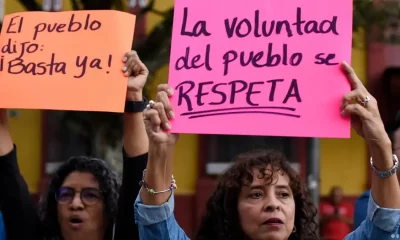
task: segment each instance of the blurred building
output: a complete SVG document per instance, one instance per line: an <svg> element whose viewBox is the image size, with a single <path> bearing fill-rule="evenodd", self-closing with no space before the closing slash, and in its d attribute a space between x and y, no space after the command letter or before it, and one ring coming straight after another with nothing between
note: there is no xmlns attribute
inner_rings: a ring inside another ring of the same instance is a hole
<svg viewBox="0 0 400 240"><path fill-rule="evenodd" d="M205 202L215 185L216 181L216 176L229 166L229 159L238 153L258 147L272 147L284 151L290 158L294 167L305 179L307 155L306 139L296 138L244 137L246 136L184 135L180 138L174 164L174 174L177 180L178 186L176 193L176 206L175 211L179 222L189 235L194 232L204 210ZM350 202L367 189L369 181L368 153L364 141L353 132L352 137L348 139L321 139L320 156L321 170L320 187L321 197L326 196L332 186L341 185ZM10 114L11 131L19 150L19 162L22 173L27 181L33 197L37 197L45 181L48 168L47 157L49 142L47 138L49 126L44 112L36 110L18 110ZM397 71L394 67L383 80L382 75L389 66L400 66L394 54L398 49L386 47L382 44L371 44L367 46L364 41L364 36L355 36L361 47L352 50L352 64L361 80L371 88L380 102L385 103L381 107L382 115L385 121L391 119L398 106L394 104L395 96L400 96L400 87L396 82ZM160 16L149 14L143 22L139 23L139 28L148 33L161 20ZM153 97L159 83L166 82L168 78L168 65L156 72L156 79L150 87ZM18 1L6 1L5 13L19 12L24 10ZM161 0L156 2L156 10L166 10L173 6L173 0ZM391 95L381 94L385 81L397 87L395 92L392 87ZM65 0L61 10L71 10L70 1Z"/></svg>

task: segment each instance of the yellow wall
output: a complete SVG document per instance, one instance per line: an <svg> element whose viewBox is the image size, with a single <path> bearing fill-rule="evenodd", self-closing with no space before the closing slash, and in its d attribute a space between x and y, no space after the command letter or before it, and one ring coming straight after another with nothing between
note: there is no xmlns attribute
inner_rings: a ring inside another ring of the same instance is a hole
<svg viewBox="0 0 400 240"><path fill-rule="evenodd" d="M329 194L330 188L335 185L343 187L345 195L358 195L365 191L367 184L367 169L368 165L367 160L367 152L366 145L363 139L357 135L353 130L350 139L321 139L321 170L321 195L325 195ZM367 78L367 71L366 67L367 57L367 53L363 43L366 40L362 37L365 36L361 34L354 37L362 43L352 50L352 64L358 76L363 82L365 85Z"/></svg>
<svg viewBox="0 0 400 240"><path fill-rule="evenodd" d="M5 14L9 14L12 13L25 11L25 10L21 4L16 0L6 0L5 3Z"/></svg>
<svg viewBox="0 0 400 240"><path fill-rule="evenodd" d="M9 117L10 126L10 130L14 141L17 146L18 152L18 160L21 172L27 182L30 192L35 193L38 191L38 186L40 178L41 164L41 147L42 143L41 112L37 110L18 110L16 117Z"/></svg>
<svg viewBox="0 0 400 240"><path fill-rule="evenodd" d="M149 13L146 20L147 24L146 28L148 33L153 29L155 25L159 23L163 18L162 17L158 15L153 13ZM155 2L154 10L155 9L162 12L172 8L174 3L173 0L159 0Z"/></svg>

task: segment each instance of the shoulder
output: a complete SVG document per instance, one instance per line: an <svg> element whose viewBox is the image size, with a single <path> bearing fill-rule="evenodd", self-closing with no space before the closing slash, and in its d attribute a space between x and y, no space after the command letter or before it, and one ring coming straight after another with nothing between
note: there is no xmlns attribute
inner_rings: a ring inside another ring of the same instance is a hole
<svg viewBox="0 0 400 240"><path fill-rule="evenodd" d="M369 202L370 194L370 190L369 190L365 192L355 201L354 208L356 212L360 211L364 213L365 212L366 214L367 210L367 207Z"/></svg>
<svg viewBox="0 0 400 240"><path fill-rule="evenodd" d="M361 196L360 194L360 196L357 200L357 201L361 201L366 199L367 201L369 199L370 195L370 190L365 191Z"/></svg>

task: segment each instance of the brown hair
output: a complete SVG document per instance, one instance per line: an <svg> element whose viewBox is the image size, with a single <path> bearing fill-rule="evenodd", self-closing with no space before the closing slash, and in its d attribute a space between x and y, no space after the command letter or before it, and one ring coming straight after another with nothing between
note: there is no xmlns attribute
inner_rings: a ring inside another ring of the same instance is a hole
<svg viewBox="0 0 400 240"><path fill-rule="evenodd" d="M238 156L234 159L234 163L222 176L219 181L217 188L207 202L206 213L197 235L197 240L242 240L246 238L240 224L238 210L238 200L242 186L251 184L254 177L252 172L254 168L258 169L260 174L255 177L262 179L266 179L272 183L273 179L273 174L279 171L286 173L290 181L290 186L293 192L296 209L295 214L295 222L296 232L289 237L289 240L313 240L318 239L317 233L318 225L315 219L317 211L308 193L305 185L302 181L299 176L291 167L285 156L280 152L269 150L256 150Z"/></svg>

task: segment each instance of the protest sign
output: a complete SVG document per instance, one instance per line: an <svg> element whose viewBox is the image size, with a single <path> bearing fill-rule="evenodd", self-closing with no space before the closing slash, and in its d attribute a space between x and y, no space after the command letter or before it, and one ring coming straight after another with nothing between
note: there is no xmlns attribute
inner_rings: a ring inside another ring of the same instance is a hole
<svg viewBox="0 0 400 240"><path fill-rule="evenodd" d="M126 94L127 80L122 71L124 54L131 49L135 23L135 16L131 14L117 11L103 11L41 12L26 12L13 14L5 16L0 39L0 108L46 109L96 111L123 112Z"/></svg>
<svg viewBox="0 0 400 240"><path fill-rule="evenodd" d="M176 117L172 123L172 132L183 133L253 135L348 138L350 134L350 123L340 115L340 106L343 95L350 90L350 85L340 69L340 63L345 60L350 64L351 54L352 26L352 1L344 0L331 1L311 0L299 0L295 1L283 0L254 0L250 1L234 0L199 0L195 1L175 0L174 21L170 64L169 83L175 92L172 100Z"/></svg>

